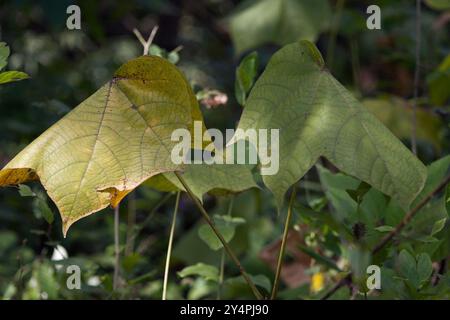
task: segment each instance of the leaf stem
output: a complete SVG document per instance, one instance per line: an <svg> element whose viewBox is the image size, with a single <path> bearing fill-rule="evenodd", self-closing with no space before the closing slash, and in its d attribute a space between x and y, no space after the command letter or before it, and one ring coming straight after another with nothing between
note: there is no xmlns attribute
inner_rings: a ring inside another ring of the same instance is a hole
<svg viewBox="0 0 450 320"><path fill-rule="evenodd" d="M280 249L278 259L275 277L271 295L271 300L277 299L276 297L279 285L280 277L283 261L288 234L289 232L289 228L292 216L292 211L294 199L295 199L296 191L295 184L294 186L291 195L290 199L286 218L285 222L283 235Z"/></svg>
<svg viewBox="0 0 450 320"><path fill-rule="evenodd" d="M327 49L327 54L326 63L328 67L329 70L332 71L333 66L334 50L335 52L336 43L336 39L340 23L342 12L345 2L345 0L337 0L336 8L336 12L333 18L333 20L330 34Z"/></svg>
<svg viewBox="0 0 450 320"><path fill-rule="evenodd" d="M414 86L414 93L412 111L412 115L411 122L412 120L411 145L412 151L416 156L417 152L417 137L416 139L417 131L417 114L416 116L417 108L417 103L419 86L420 76L420 62L421 30L421 0L416 0L416 21L415 25L416 37L415 63Z"/></svg>
<svg viewBox="0 0 450 320"><path fill-rule="evenodd" d="M225 250L223 247L221 250L220 273L219 276L219 282L217 296L217 300L220 300L223 287L224 278L225 260ZM227 211L227 216L230 217L232 216L232 211L234 203L234 199L233 196L230 200Z"/></svg>
<svg viewBox="0 0 450 320"><path fill-rule="evenodd" d="M180 196L181 192L179 191L178 190L176 197L175 207L173 213L168 244L166 261L165 268L163 286L162 300L166 300L167 296L167 286L168 282L169 270L173 241L176 224L177 213L179 205Z"/></svg>
<svg viewBox="0 0 450 320"><path fill-rule="evenodd" d="M127 228L126 241L125 252L125 256L127 256L131 254L134 250L134 240L133 233L135 228L136 222L136 200L135 193L133 192L129 194L128 201L128 207Z"/></svg>
<svg viewBox="0 0 450 320"><path fill-rule="evenodd" d="M115 257L114 270L113 283L113 287L114 291L118 289L119 283L119 279L120 257L120 247L119 230L120 218L119 213L119 209L120 205L117 205L114 209L114 245Z"/></svg>
<svg viewBox="0 0 450 320"><path fill-rule="evenodd" d="M223 287L224 278L225 260L225 251L223 248L221 251L220 274L219 272L219 281L217 295L217 300L220 300Z"/></svg>
<svg viewBox="0 0 450 320"><path fill-rule="evenodd" d="M256 298L259 300L263 299L263 297L245 270L232 250L227 243L222 235L217 228L200 202L193 193L182 176L178 172L174 172L177 177L201 213L206 222L207 222L222 244L225 249L227 253L236 265L238 268L244 279L247 283L251 289Z"/></svg>

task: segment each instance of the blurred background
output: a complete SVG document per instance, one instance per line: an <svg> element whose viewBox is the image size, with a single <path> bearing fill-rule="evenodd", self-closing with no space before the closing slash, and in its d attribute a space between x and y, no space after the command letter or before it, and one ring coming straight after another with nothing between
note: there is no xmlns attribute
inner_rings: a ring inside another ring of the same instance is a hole
<svg viewBox="0 0 450 320"><path fill-rule="evenodd" d="M415 0L358 1L354 0L320 1L292 0L206 0L50 1L2 0L0 4L0 42L6 42L11 52L6 69L27 72L29 79L0 86L0 166L5 165L13 156L50 126L107 82L121 64L142 54L143 48L133 33L134 27L147 37L155 26L160 26L149 53L167 57L184 72L198 96L207 127L234 128L242 112L235 90L236 69L243 57L254 51L258 52L260 73L273 53L283 45L301 39L314 40L333 75L374 113L409 147L411 134L410 118L414 86L415 56ZM122 202L120 232L122 249L120 290L112 291L112 277L114 261L113 216L110 208L83 219L72 227L67 238L63 239L59 214L39 183L30 184L32 195L14 188L1 188L0 193L0 297L7 299L160 299L170 224L175 197L142 185ZM450 90L450 7L447 0L429 0L422 3L422 34L417 133L419 158L427 164L450 153L449 100ZM287 259L282 275L281 299L316 298L322 290L332 284L337 273L331 266L337 264L340 270L350 263L342 257L338 237L323 229L321 223L296 215L295 225L289 238ZM234 235L231 244L262 291L270 291L285 216L277 216L274 199L267 190L251 189L236 196L233 202L232 215L243 219L230 226ZM216 298L219 284L207 276L203 264L220 267L223 252L209 247L198 234L203 222L191 201L183 194L176 229L168 298ZM219 290L222 298L252 298L251 293L233 265L225 260L225 279ZM307 198L308 207L326 209L329 198L323 193L314 168L299 193ZM205 207L212 214L227 214L232 197L205 195ZM65 284L68 275L63 266L78 264L82 271L82 290L68 290ZM366 7L376 3L381 9L381 30L368 30ZM81 8L81 30L68 30L66 8L75 3ZM385 298L399 297L395 288ZM349 298L348 290L339 293L336 297ZM280 4L286 4L289 10L283 10Z"/></svg>

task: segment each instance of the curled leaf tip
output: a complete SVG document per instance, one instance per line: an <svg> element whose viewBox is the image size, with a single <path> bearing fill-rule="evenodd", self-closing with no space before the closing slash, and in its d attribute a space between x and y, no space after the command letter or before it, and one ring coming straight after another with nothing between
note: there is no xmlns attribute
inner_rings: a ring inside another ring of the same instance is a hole
<svg viewBox="0 0 450 320"><path fill-rule="evenodd" d="M325 62L322 55L318 49L315 44L307 40L300 40L299 42L302 48L304 48L307 53L312 59L321 69L325 68Z"/></svg>

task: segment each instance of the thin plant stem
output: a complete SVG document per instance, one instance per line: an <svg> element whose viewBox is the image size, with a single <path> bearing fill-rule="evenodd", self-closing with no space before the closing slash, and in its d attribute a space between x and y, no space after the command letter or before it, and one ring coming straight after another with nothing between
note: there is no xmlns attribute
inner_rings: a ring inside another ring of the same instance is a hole
<svg viewBox="0 0 450 320"><path fill-rule="evenodd" d="M411 146L413 154L417 154L417 108L418 92L419 88L420 74L420 66L421 28L421 0L416 0L416 21L415 25L416 37L415 62L414 87L414 93L412 109L411 128L412 128L411 135Z"/></svg>
<svg viewBox="0 0 450 320"><path fill-rule="evenodd" d="M220 268L219 279L217 295L217 300L220 300L222 292L224 279L225 261L225 251L223 248L221 251L221 257Z"/></svg>
<svg viewBox="0 0 450 320"><path fill-rule="evenodd" d="M293 203L296 195L296 189L294 185L291 195L290 199L286 218L285 222L283 235L280 249L278 259L275 277L271 295L271 300L276 299L277 292L278 290L283 261L289 230L292 214Z"/></svg>
<svg viewBox="0 0 450 320"><path fill-rule="evenodd" d="M352 66L353 76L354 86L358 93L362 92L361 91L360 84L359 85L360 70L359 53L357 40L354 37L349 40L350 42L351 62Z"/></svg>
<svg viewBox="0 0 450 320"><path fill-rule="evenodd" d="M227 253L238 268L241 274L251 289L256 298L259 300L263 299L263 297L245 270L232 250L229 246L220 232L217 228L212 220L200 202L194 194L182 176L176 171L175 174L183 186L190 197L201 213L204 219L208 224L221 242Z"/></svg>
<svg viewBox="0 0 450 320"><path fill-rule="evenodd" d="M131 254L134 250L134 240L133 233L135 228L136 222L136 200L135 193L133 192L129 195L128 200L128 209L127 230L126 241L125 252L125 256L127 256Z"/></svg>
<svg viewBox="0 0 450 320"><path fill-rule="evenodd" d="M113 283L113 287L114 291L118 289L119 285L119 279L120 257L120 249L119 228L120 221L119 210L119 205L117 205L114 209L114 241L115 257L114 270Z"/></svg>
<svg viewBox="0 0 450 320"><path fill-rule="evenodd" d="M332 27L330 34L330 35L327 48L327 56L326 60L327 66L330 71L332 71L333 65L334 54L335 54L336 39L340 23L342 12L345 2L345 0L338 0L336 6L336 12L333 18Z"/></svg>
<svg viewBox="0 0 450 320"><path fill-rule="evenodd" d="M162 300L166 300L167 298L167 288L170 262L172 249L175 230L176 225L176 221L179 204L180 196L181 191L178 191L176 197L175 207L173 213L173 214L170 231L169 240L167 251L167 255L166 260L164 276L163 287Z"/></svg>
<svg viewBox="0 0 450 320"><path fill-rule="evenodd" d="M217 300L220 300L223 287L224 278L225 260L226 257L224 248L222 248L221 253L220 269L219 278L219 282L217 296ZM230 217L232 216L232 211L234 203L234 198L231 198L231 199L228 206L227 212L227 216Z"/></svg>

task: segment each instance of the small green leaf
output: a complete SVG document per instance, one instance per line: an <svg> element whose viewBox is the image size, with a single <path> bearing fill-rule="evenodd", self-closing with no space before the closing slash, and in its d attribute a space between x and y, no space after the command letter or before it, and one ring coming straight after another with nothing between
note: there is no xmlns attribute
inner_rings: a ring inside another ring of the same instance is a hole
<svg viewBox="0 0 450 320"><path fill-rule="evenodd" d="M305 246L300 245L300 249L319 263L331 269L333 269L341 273L341 269L337 266L333 260L327 257L321 255L317 253L313 250Z"/></svg>
<svg viewBox="0 0 450 320"><path fill-rule="evenodd" d="M443 218L435 222L434 224L430 235L432 236L439 232L444 228L447 218Z"/></svg>
<svg viewBox="0 0 450 320"><path fill-rule="evenodd" d="M23 184L19 184L19 194L23 197L35 197L36 195L31 189L29 186Z"/></svg>
<svg viewBox="0 0 450 320"><path fill-rule="evenodd" d="M235 95L238 102L241 106L244 106L247 95L254 83L257 73L259 64L259 60L257 52L252 52L245 57L241 62L236 71L235 88Z"/></svg>
<svg viewBox="0 0 450 320"><path fill-rule="evenodd" d="M0 84L4 84L6 83L28 79L29 77L26 73L19 71L8 71L0 73Z"/></svg>
<svg viewBox="0 0 450 320"><path fill-rule="evenodd" d="M418 256L417 261L417 275L418 273L420 283L422 283L428 280L431 275L433 270L432 266L432 262L429 255L426 253L422 253Z"/></svg>
<svg viewBox="0 0 450 320"><path fill-rule="evenodd" d="M216 215L213 218L215 224L217 228L224 238L227 243L231 241L235 234L235 230L238 225L245 223L244 218L226 216ZM222 248L222 244L218 238L215 234L211 229L210 226L205 224L200 227L198 231L199 237L213 250L218 250Z"/></svg>
<svg viewBox="0 0 450 320"><path fill-rule="evenodd" d="M416 240L424 243L435 243L439 241L440 240L436 238L428 235L426 236L420 236L416 237Z"/></svg>
<svg viewBox="0 0 450 320"><path fill-rule="evenodd" d="M365 194L371 189L370 185L364 182L361 182L356 190L346 190L347 192L350 196L355 202L360 203Z"/></svg>
<svg viewBox="0 0 450 320"><path fill-rule="evenodd" d="M417 288L420 284L420 280L417 272L416 261L412 255L406 250L402 250L399 255L398 261L399 265L399 272L402 277L411 283Z"/></svg>
<svg viewBox="0 0 450 320"><path fill-rule="evenodd" d="M259 274L260 275L249 275L249 276L256 286L257 286L265 290L267 291L265 292L270 292L271 288L271 282L269 278L267 276ZM227 279L226 282L227 286L234 287L235 289L239 289L237 287L249 288L247 284L242 276L237 276L239 277L235 277Z"/></svg>
<svg viewBox="0 0 450 320"><path fill-rule="evenodd" d="M383 225L383 226L376 227L375 230L381 232L390 232L394 230L395 230L395 228L391 226L387 225Z"/></svg>
<svg viewBox="0 0 450 320"><path fill-rule="evenodd" d="M5 42L0 42L0 70L2 70L7 64L7 60L9 56L10 52L10 50L8 46L7 46Z"/></svg>
<svg viewBox="0 0 450 320"><path fill-rule="evenodd" d="M190 276L199 276L205 279L205 280L209 280L217 282L219 279L219 271L217 267L210 265L209 265L202 263L197 263L197 264L190 266L187 267L177 273L179 277L184 278Z"/></svg>
<svg viewBox="0 0 450 320"><path fill-rule="evenodd" d="M48 224L52 224L54 220L54 214L52 210L49 207L46 200L41 198L42 197L36 197L33 204L33 209L36 215L36 216L44 218L47 222Z"/></svg>
<svg viewBox="0 0 450 320"><path fill-rule="evenodd" d="M450 155L448 155L435 161L427 166L427 178L424 186L420 193L414 201L412 205L414 207L421 201L431 192L438 187L438 186L442 181L445 177L450 167Z"/></svg>
<svg viewBox="0 0 450 320"><path fill-rule="evenodd" d="M369 251L363 248L357 247L352 247L350 248L349 249L349 258L352 270L353 270L353 274L357 281L361 280L365 277L367 268L370 264L371 256Z"/></svg>

